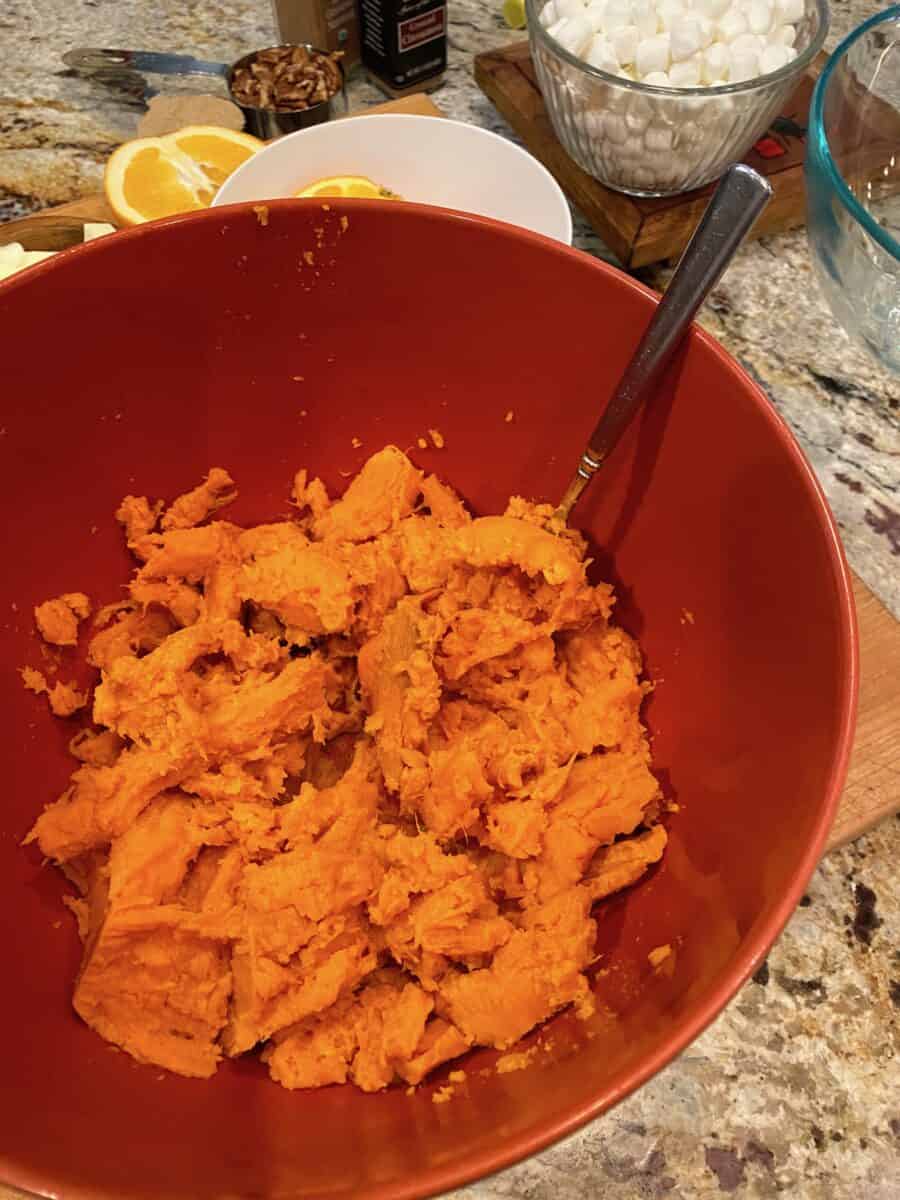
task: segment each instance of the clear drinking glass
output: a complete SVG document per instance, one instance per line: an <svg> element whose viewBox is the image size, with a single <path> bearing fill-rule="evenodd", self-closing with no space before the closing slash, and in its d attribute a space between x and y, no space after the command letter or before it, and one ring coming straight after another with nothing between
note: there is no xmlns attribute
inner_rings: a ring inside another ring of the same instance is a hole
<svg viewBox="0 0 900 1200"><path fill-rule="evenodd" d="M900 373L900 8L897 4L863 23L835 51L817 83L812 103L806 162L809 244L819 280L833 312L848 333L861 342L886 366Z"/></svg>
<svg viewBox="0 0 900 1200"><path fill-rule="evenodd" d="M716 180L731 163L738 162L769 126L824 43L830 17L826 0L805 0L805 13L797 28L797 57L782 69L744 82L713 87L677 88L651 86L592 67L563 48L543 27L538 16L546 0L526 0L530 46L539 84L556 137L577 164L608 187L634 195L661 196L678 194Z"/></svg>

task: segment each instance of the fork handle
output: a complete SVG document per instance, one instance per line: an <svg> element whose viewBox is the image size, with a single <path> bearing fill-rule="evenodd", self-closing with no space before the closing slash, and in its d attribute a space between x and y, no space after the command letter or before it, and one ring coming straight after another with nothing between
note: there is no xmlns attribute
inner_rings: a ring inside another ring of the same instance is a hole
<svg viewBox="0 0 900 1200"><path fill-rule="evenodd" d="M740 163L729 168L719 182L632 357L601 416L561 502L559 513L566 520L591 478L609 456L638 409L651 393L688 331L696 313L725 270L740 245L773 194L770 184L748 165Z"/></svg>

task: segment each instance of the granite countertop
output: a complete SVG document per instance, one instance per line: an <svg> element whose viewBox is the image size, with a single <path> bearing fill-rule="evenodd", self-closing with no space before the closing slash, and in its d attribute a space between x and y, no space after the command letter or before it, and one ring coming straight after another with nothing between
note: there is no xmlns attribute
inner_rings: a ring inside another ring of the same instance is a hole
<svg viewBox="0 0 900 1200"><path fill-rule="evenodd" d="M795 1200L896 1200L900 1195L900 1095L897 1088L900 994L900 819L890 819L868 835L826 857L771 957L714 1024L680 1058L614 1111L564 1143L502 1174L456 1193L457 1200L550 1200L671 1198L705 1200L728 1196L757 1200L784 1194ZM792 427L819 474L838 519L851 564L894 614L900 617L900 434L897 427L900 380L883 374L835 325L814 284L803 232L762 239L745 247L709 301L700 319L760 382ZM2 0L0 24L0 221L97 190L104 161L114 146L133 133L142 110L138 97L76 78L60 64L60 54L75 45L101 45L184 51L227 62L273 38L268 0ZM510 130L471 80L472 54L511 41L494 1L450 0L450 68L436 100L448 114L510 135ZM835 0L830 45L882 6L874 0ZM577 246L605 257L611 256L576 214ZM354 107L384 98L359 77L349 87ZM641 271L644 281L661 287L664 268Z"/></svg>

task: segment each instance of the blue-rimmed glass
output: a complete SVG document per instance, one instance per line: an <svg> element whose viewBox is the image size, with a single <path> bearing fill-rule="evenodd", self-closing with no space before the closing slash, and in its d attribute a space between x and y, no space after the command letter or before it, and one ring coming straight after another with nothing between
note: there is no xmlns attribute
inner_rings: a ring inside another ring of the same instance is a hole
<svg viewBox="0 0 900 1200"><path fill-rule="evenodd" d="M864 22L839 45L816 84L812 102L806 161L809 242L817 274L833 312L849 334L861 342L885 365L900 373L900 5L896 5Z"/></svg>

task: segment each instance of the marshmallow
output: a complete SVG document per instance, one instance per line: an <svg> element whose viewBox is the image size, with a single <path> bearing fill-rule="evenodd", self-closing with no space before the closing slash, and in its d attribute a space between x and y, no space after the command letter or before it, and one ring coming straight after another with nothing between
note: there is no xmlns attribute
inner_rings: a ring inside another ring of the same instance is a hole
<svg viewBox="0 0 900 1200"><path fill-rule="evenodd" d="M619 60L612 45L603 33L599 33L594 35L586 60L592 67L611 73L617 72L619 65Z"/></svg>
<svg viewBox="0 0 900 1200"><path fill-rule="evenodd" d="M685 16L673 24L670 31L670 56L673 63L680 62L690 58L702 48L702 33L699 20L695 17Z"/></svg>
<svg viewBox="0 0 900 1200"><path fill-rule="evenodd" d="M664 31L671 31L672 27L685 16L685 7L680 0L658 0L656 7L660 28Z"/></svg>
<svg viewBox="0 0 900 1200"><path fill-rule="evenodd" d="M776 0L775 7L776 24L795 24L803 20L806 10L805 0Z"/></svg>
<svg viewBox="0 0 900 1200"><path fill-rule="evenodd" d="M644 144L647 150L656 152L662 151L666 152L671 150L674 136L671 128L662 124L652 123L644 133Z"/></svg>
<svg viewBox="0 0 900 1200"><path fill-rule="evenodd" d="M703 63L701 69L701 76L706 83L712 84L714 80L727 78L730 72L731 56L729 48L721 42L715 42L703 52Z"/></svg>
<svg viewBox="0 0 900 1200"><path fill-rule="evenodd" d="M796 40L796 28L792 25L783 25L778 27L770 34L768 39L769 45L775 44L779 44L787 46L793 46Z"/></svg>
<svg viewBox="0 0 900 1200"><path fill-rule="evenodd" d="M668 33L661 33L639 43L636 50L635 61L636 71L639 77L645 77L650 73L667 71L670 60L670 38Z"/></svg>
<svg viewBox="0 0 900 1200"><path fill-rule="evenodd" d="M560 18L566 18L582 14L584 10L584 5L583 0L554 0L557 12Z"/></svg>
<svg viewBox="0 0 900 1200"><path fill-rule="evenodd" d="M767 35L773 26L773 13L771 5L767 0L752 0L747 7L746 13L747 21L750 31L759 35Z"/></svg>
<svg viewBox="0 0 900 1200"><path fill-rule="evenodd" d="M610 34L618 29L632 24L632 6L629 0L607 0L604 16L603 28L606 33Z"/></svg>
<svg viewBox="0 0 900 1200"><path fill-rule="evenodd" d="M759 68L761 74L767 74L780 69L788 64L791 60L790 52L791 48L781 44L767 45L759 56Z"/></svg>
<svg viewBox="0 0 900 1200"><path fill-rule="evenodd" d="M694 11L714 22L724 15L728 10L732 0L694 0L693 7Z"/></svg>
<svg viewBox="0 0 900 1200"><path fill-rule="evenodd" d="M745 49L731 53L731 61L730 78L733 83L745 81L753 78L760 74L760 60L759 55L755 50Z"/></svg>
<svg viewBox="0 0 900 1200"><path fill-rule="evenodd" d="M545 28L553 25L558 21L559 17L554 0L548 0L541 11L539 17L540 22Z"/></svg>
<svg viewBox="0 0 900 1200"><path fill-rule="evenodd" d="M736 7L732 7L718 20L718 31L722 42L731 43L742 33L748 32L749 26L744 13Z"/></svg>
<svg viewBox="0 0 900 1200"><path fill-rule="evenodd" d="M584 112L583 118L584 126L590 136L597 139L601 138L605 130L605 113L601 110Z"/></svg>
<svg viewBox="0 0 900 1200"><path fill-rule="evenodd" d="M692 58L672 63L669 70L669 77L673 87L698 87L701 81L700 64Z"/></svg>
<svg viewBox="0 0 900 1200"><path fill-rule="evenodd" d="M650 86L663 87L667 87L671 86L668 74L663 71L653 71L645 75L641 81Z"/></svg>
<svg viewBox="0 0 900 1200"><path fill-rule="evenodd" d="M620 146L629 141L629 132L624 120L620 115L607 113L606 122L606 139L615 145Z"/></svg>
<svg viewBox="0 0 900 1200"><path fill-rule="evenodd" d="M729 44L729 49L732 54L739 53L750 52L759 55L764 47L766 43L764 39L753 33L748 32L739 35Z"/></svg>
<svg viewBox="0 0 900 1200"><path fill-rule="evenodd" d="M603 0L594 0L594 2L589 4L584 10L584 14L591 26L595 34L603 30L603 19L606 5Z"/></svg>
<svg viewBox="0 0 900 1200"><path fill-rule="evenodd" d="M639 37L643 39L654 36L659 30L659 20L653 0L635 0L632 10L632 19L639 32Z"/></svg>
<svg viewBox="0 0 900 1200"><path fill-rule="evenodd" d="M561 29L555 36L560 45L571 53L578 56L583 55L590 45L594 36L590 24L582 10L581 14L566 18Z"/></svg>
<svg viewBox="0 0 900 1200"><path fill-rule="evenodd" d="M696 18L699 22L701 39L701 48L704 49L710 45L714 40L715 26L712 20L705 16L701 15Z"/></svg>
<svg viewBox="0 0 900 1200"><path fill-rule="evenodd" d="M619 27L609 35L609 39L614 49L619 64L634 64L637 48L640 41L638 28L633 25Z"/></svg>

